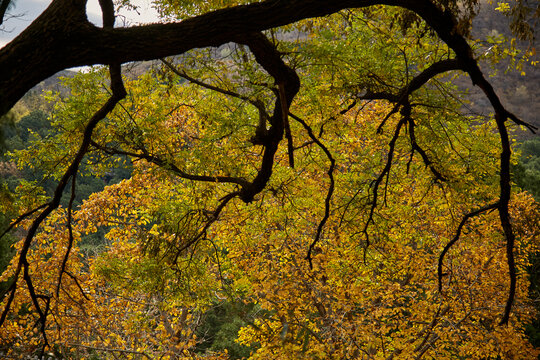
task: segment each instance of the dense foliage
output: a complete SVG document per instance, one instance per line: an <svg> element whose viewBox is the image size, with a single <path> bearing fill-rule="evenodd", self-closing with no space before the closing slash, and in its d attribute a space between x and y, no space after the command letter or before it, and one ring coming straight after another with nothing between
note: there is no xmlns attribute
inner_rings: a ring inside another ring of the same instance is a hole
<svg viewBox="0 0 540 360"><path fill-rule="evenodd" d="M220 47L199 49L156 62L141 75L119 77L118 67L95 67L63 81L70 95L50 93L46 99L55 107L50 114L34 111L14 124L6 144L12 150L1 159L6 180L0 211L16 219L11 230L15 253L3 274L1 351L14 358L45 351L63 359L162 358L353 359L529 359L538 356L524 329L536 318L534 269L540 231L540 205L522 187L535 194L536 140L522 145L522 163L510 157L508 134L525 129L525 124L508 112L503 113L516 124L510 126L495 103L496 121L463 113L465 98L450 81L466 72L485 86L475 71L455 59L454 51L412 13L394 8L374 7L348 10L256 34L246 34ZM470 40L471 51L495 63L506 55L517 61L530 61L531 52L504 51L504 43L490 39ZM232 4L228 2L180 2L156 1L165 16L184 18ZM465 35L470 13L464 8L458 23ZM510 189L509 163L519 180ZM452 12L460 12L455 2L444 2Z"/></svg>

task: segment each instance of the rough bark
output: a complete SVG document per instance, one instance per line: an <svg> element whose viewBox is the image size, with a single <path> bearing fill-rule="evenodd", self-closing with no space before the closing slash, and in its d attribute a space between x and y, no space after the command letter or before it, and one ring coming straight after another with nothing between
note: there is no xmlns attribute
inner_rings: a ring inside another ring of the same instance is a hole
<svg viewBox="0 0 540 360"><path fill-rule="evenodd" d="M346 8L356 8L382 4L404 7L416 12L425 19L458 54L472 59L469 47L463 38L454 32L454 23L451 15L440 10L428 0L336 0L332 1L310 0L270 0L253 4L233 7L212 12L176 23L160 24L111 29L99 28L88 22L85 12L85 0L54 0L48 8L22 33L10 43L0 50L0 114L6 113L28 90L41 81L64 69L80 66L99 64L121 63L154 59L181 54L193 48L216 46L232 41L239 36L289 24L302 19L327 15Z"/></svg>

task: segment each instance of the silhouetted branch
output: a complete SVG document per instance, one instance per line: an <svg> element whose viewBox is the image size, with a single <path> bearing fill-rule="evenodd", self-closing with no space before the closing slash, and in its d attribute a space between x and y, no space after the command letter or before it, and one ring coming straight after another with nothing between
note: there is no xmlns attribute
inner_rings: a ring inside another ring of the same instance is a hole
<svg viewBox="0 0 540 360"><path fill-rule="evenodd" d="M425 151L417 142L415 134L415 124L412 118L409 113L408 120L409 128L409 136L411 144L411 154L409 162L407 165L407 172L408 174L410 164L413 158L415 151L419 153L426 167L428 167L434 176L436 180L441 181L446 181L447 179L435 168L433 163Z"/></svg>
<svg viewBox="0 0 540 360"><path fill-rule="evenodd" d="M378 203L378 195L379 187L385 177L388 179L390 171L392 166L393 158L395 151L395 146L400 134L402 126L408 122L407 116L402 116L402 117L397 124L394 130L394 134L392 138L389 143L389 148L387 156L387 160L385 166L377 178L373 183L373 196L367 220L362 231L366 239L366 243L365 247L366 251L370 244L368 229L369 226L373 221L374 212L377 207ZM364 253L364 262L365 260L365 251Z"/></svg>
<svg viewBox="0 0 540 360"><path fill-rule="evenodd" d="M438 264L438 272L439 292L442 292L442 279L445 275L443 272L443 265L444 259L446 254L450 249L459 239L461 235L463 228L469 219L470 219L490 210L498 208L500 204L498 202L488 205L477 210L471 212L464 215L460 223L457 228L456 232L453 238L444 248L439 257Z"/></svg>
<svg viewBox="0 0 540 360"><path fill-rule="evenodd" d="M123 155L131 157L135 159L143 159L160 167L174 172L177 176L188 180L217 183L228 183L240 185L241 187L250 185L248 181L242 178L229 176L219 176L191 174L184 171L171 162L163 159L156 155L145 153L137 153L114 148L107 147L99 144L92 140L91 145L104 152L111 155Z"/></svg>
<svg viewBox="0 0 540 360"><path fill-rule="evenodd" d="M29 272L29 264L27 260L27 255L31 244L38 229L46 218L59 206L62 195L70 179L76 176L80 163L87 151L90 144L93 131L97 125L106 115L112 111L117 103L127 95L121 77L120 64L110 65L111 84L112 95L104 105L98 110L94 114L85 127L81 144L75 156L70 165L61 178L55 190L51 201L46 206L42 206L43 210L33 221L29 228L20 251L19 257L13 278L15 278L9 288L10 295L0 318L0 327L4 323L11 306L12 301L17 288L17 283L22 270L24 280L28 288L33 305L39 315L39 321L41 324L41 332L44 338L45 346L47 345L47 340L45 330L46 319L48 311L48 300L44 311L37 300L45 295L40 295L35 292Z"/></svg>
<svg viewBox="0 0 540 360"><path fill-rule="evenodd" d="M289 115L303 126L314 143L316 143L323 151L331 163L327 171L330 182L325 199L325 210L324 215L318 225L315 236L308 249L306 257L311 268L313 268L312 259L312 252L316 244L321 238L323 228L327 221L330 215L331 200L334 192L335 182L333 172L335 168L335 160L327 147L316 137L311 128L305 121L294 114L290 113Z"/></svg>

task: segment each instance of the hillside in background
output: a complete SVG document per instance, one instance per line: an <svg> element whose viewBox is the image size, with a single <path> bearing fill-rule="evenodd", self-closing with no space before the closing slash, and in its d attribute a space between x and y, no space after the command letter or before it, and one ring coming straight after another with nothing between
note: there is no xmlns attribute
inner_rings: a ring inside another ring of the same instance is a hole
<svg viewBox="0 0 540 360"><path fill-rule="evenodd" d="M506 60L493 66L487 63L481 64L484 72L492 75L490 80L505 106L523 120L540 128L540 68L525 64L522 70L526 75L522 75L518 70L507 71L510 62ZM493 5L484 5L473 23L473 34L475 38L485 39L489 36L503 35L508 38L512 37L509 27L509 19L501 13L493 9ZM469 88L471 95L471 109L484 115L488 115L492 111L486 98L477 88L471 88L470 80L462 79L458 81L458 86ZM516 134L522 140L534 137L532 133L523 131ZM525 42L518 42L518 48L523 51L530 45ZM538 50L539 41L537 37L531 45ZM536 54L534 60L540 60L540 55Z"/></svg>
<svg viewBox="0 0 540 360"><path fill-rule="evenodd" d="M59 92L66 97L69 93L68 91L61 83L61 79L67 77L73 77L78 72L69 70L63 70L43 81L30 90L16 105L19 113L23 113L24 116L33 111L43 111L47 113L51 113L53 105L49 103L42 98L44 92L48 91Z"/></svg>

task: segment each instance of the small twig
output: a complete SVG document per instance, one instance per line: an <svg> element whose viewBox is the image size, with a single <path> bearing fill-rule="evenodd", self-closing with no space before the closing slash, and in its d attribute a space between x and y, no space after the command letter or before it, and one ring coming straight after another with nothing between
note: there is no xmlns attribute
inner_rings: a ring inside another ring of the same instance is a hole
<svg viewBox="0 0 540 360"><path fill-rule="evenodd" d="M72 274L69 271L65 270L64 273L73 279L75 283L79 289L81 293L86 300L90 300L90 299L86 294L79 282L77 278Z"/></svg>
<svg viewBox="0 0 540 360"><path fill-rule="evenodd" d="M202 175L186 173L171 162L169 162L155 155L147 153L137 153L103 146L92 140L91 144L96 148L112 155L114 154L127 156L138 159L143 159L165 169L172 171L179 177L189 180L216 183L230 183L239 185L242 187L246 186L250 183L246 180L241 178L230 176L217 176Z"/></svg>
<svg viewBox="0 0 540 360"><path fill-rule="evenodd" d="M136 354L141 355L151 360L153 359L147 354L147 353L134 350L125 349L111 348L100 347L85 345L80 344L76 343L67 343L66 346L70 346L82 348L99 351L108 352L114 353L114 352L130 354Z"/></svg>
<svg viewBox="0 0 540 360"><path fill-rule="evenodd" d="M199 240L203 239L211 225L218 220L220 214L225 207L228 203L230 201L236 197L240 196L240 191L236 191L228 194L222 198L220 203L212 213L212 216L209 217L202 230L199 231L196 236L195 236L186 243L180 247L176 251L176 257L173 263L176 263L180 253L187 249L198 242Z"/></svg>
<svg viewBox="0 0 540 360"><path fill-rule="evenodd" d="M263 111L268 118L269 116L265 110L263 105L260 101L254 100L248 97L234 91L225 89L209 84L197 79L190 76L184 71L180 70L170 62L162 58L160 61L168 67L172 72L190 82L197 85L210 90L242 100L248 102L254 106L260 111Z"/></svg>
<svg viewBox="0 0 540 360"><path fill-rule="evenodd" d="M411 155L409 163L407 165L407 173L409 170L409 166L412 161L415 151L419 153L426 167L428 167L435 177L436 180L443 181L448 180L434 167L432 162L423 148L419 146L416 139L415 132L415 125L414 121L411 116L409 111L408 117L409 131L409 136L411 144Z"/></svg>
<svg viewBox="0 0 540 360"><path fill-rule="evenodd" d="M12 222L4 232L0 235L0 239L8 233L16 226L22 221L41 209L45 208L51 204L49 203L45 203L19 216L16 220Z"/></svg>

